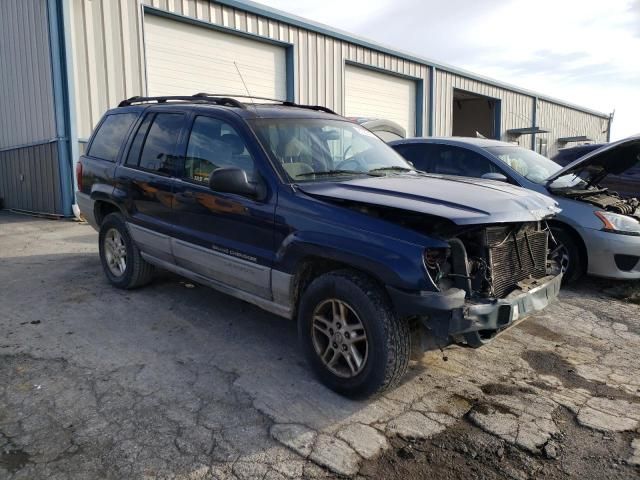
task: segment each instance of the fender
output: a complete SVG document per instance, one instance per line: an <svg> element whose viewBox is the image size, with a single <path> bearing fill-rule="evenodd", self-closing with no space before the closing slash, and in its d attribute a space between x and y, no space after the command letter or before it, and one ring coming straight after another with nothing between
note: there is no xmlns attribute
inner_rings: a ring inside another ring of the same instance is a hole
<svg viewBox="0 0 640 480"><path fill-rule="evenodd" d="M92 200L97 201L106 201L115 205L118 206L113 200L113 192L115 189L113 185L97 183L92 186L90 196Z"/></svg>
<svg viewBox="0 0 640 480"><path fill-rule="evenodd" d="M422 260L424 246L397 241L390 247L388 238L381 238L377 242L369 236L366 240L310 231L298 231L287 236L278 249L274 261L274 269L294 275L306 257L317 257L343 263L370 275L383 284L406 290L432 290L433 286L427 279Z"/></svg>
<svg viewBox="0 0 640 480"><path fill-rule="evenodd" d="M113 193L115 189L112 185L102 184L93 184L90 196L93 206L93 210L94 220L97 226L99 221L101 221L99 213L96 208L97 206L97 202L106 203L113 205L126 219L128 216L126 210L123 205L114 198Z"/></svg>

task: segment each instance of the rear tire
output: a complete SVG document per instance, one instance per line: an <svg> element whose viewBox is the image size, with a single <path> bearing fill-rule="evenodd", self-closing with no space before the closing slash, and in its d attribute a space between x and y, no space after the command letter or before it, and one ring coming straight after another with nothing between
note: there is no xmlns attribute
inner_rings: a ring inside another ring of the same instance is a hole
<svg viewBox="0 0 640 480"><path fill-rule="evenodd" d="M105 217L100 227L99 236L99 253L103 269L107 278L111 284L118 288L125 289L133 289L147 284L153 279L154 267L143 259L138 248L133 241L129 233L122 215L118 213L111 213Z"/></svg>
<svg viewBox="0 0 640 480"><path fill-rule="evenodd" d="M348 270L342 270L324 274L313 281L302 295L298 317L299 336L305 356L319 379L332 390L349 397L360 398L372 396L398 384L406 372L411 352L411 336L408 321L396 317L385 291L368 277L360 273Z"/></svg>
<svg viewBox="0 0 640 480"><path fill-rule="evenodd" d="M574 283L586 273L586 262L580 246L576 241L572 234L561 228L552 228L553 235L560 249L556 255L556 259L560 264L564 271L563 284L568 285Z"/></svg>

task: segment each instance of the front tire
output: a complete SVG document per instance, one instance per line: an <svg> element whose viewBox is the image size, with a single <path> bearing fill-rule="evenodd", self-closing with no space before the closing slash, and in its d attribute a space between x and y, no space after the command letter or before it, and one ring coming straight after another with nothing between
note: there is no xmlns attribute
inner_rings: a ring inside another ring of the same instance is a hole
<svg viewBox="0 0 640 480"><path fill-rule="evenodd" d="M101 225L99 233L99 252L103 269L110 283L120 289L133 289L149 283L153 277L154 267L143 259L138 248L132 240L122 216L116 212L107 215Z"/></svg>
<svg viewBox="0 0 640 480"><path fill-rule="evenodd" d="M298 316L299 337L306 357L312 368L321 381L331 389L345 396L360 398L372 396L398 384L407 370L411 351L411 337L408 322L395 316L385 291L367 276L357 272L343 270L325 274L314 280L302 295Z"/></svg>
<svg viewBox="0 0 640 480"><path fill-rule="evenodd" d="M586 260L582 254L582 250L572 235L562 228L552 228L552 232L557 244L554 249L556 262L557 260L564 271L563 284L568 285L574 283L584 275L586 271Z"/></svg>

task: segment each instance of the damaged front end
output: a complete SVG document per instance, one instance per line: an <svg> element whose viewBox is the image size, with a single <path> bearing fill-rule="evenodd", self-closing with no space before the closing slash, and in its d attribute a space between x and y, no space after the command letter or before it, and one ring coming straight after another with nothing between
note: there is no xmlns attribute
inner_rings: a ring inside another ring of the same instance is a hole
<svg viewBox="0 0 640 480"><path fill-rule="evenodd" d="M427 249L424 256L425 268L436 291L432 292L422 292L417 295L390 289L395 304L402 306L403 314L417 318L425 328L427 335L423 335L423 349L430 349L458 342L473 347L484 345L500 332L531 313L545 308L559 293L562 277L561 268L549 255L549 245L553 238L545 221L481 226L464 230L448 239L449 248Z"/></svg>
<svg viewBox="0 0 640 480"><path fill-rule="evenodd" d="M420 240L412 235L410 243L423 242L422 258L416 258L415 266L424 281L415 289L386 284L386 288L398 315L424 327L414 329L421 333L423 349L430 349L458 342L477 347L492 339L495 335L526 315L542 309L557 297L562 279L561 269L550 257L549 247L552 237L546 222L560 211L558 204L547 196L499 182L416 174L350 180L342 182L307 184L298 186L305 194L419 234ZM371 230L384 229L384 224L378 224Z"/></svg>

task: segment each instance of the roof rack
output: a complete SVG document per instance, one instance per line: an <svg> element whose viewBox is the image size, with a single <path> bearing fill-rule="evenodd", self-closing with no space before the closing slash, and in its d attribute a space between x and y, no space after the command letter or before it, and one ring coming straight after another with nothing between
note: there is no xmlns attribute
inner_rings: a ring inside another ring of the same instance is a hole
<svg viewBox="0 0 640 480"><path fill-rule="evenodd" d="M228 94L223 95L221 94L211 94L202 92L195 95L193 97L202 98L221 98L233 97L254 100L262 100L269 101L280 104L284 106L302 108L325 112L326 113L337 115L336 112L326 107L319 105L311 105L299 104L290 101L265 97L259 97L246 95Z"/></svg>
<svg viewBox="0 0 640 480"><path fill-rule="evenodd" d="M299 104L289 101L264 97L258 97L245 95L229 94L212 94L201 92L196 94L188 96L155 96L151 97L135 96L120 102L118 106L123 107L130 106L134 104L149 103L149 102L164 103L176 101L179 102L195 102L210 103L222 106L228 106L245 109L247 108L247 104L235 99L238 98L244 98L252 100L263 100L273 102L285 106L321 111L327 113L337 115L334 111L326 107L318 105L309 105Z"/></svg>
<svg viewBox="0 0 640 480"><path fill-rule="evenodd" d="M198 95L186 96L163 96L151 97L135 96L120 102L118 107L124 107L136 104L153 102L160 103L164 103L176 101L187 102L195 102L210 103L223 106L229 106L244 109L246 109L245 104L235 99L224 96L213 96L197 94Z"/></svg>

